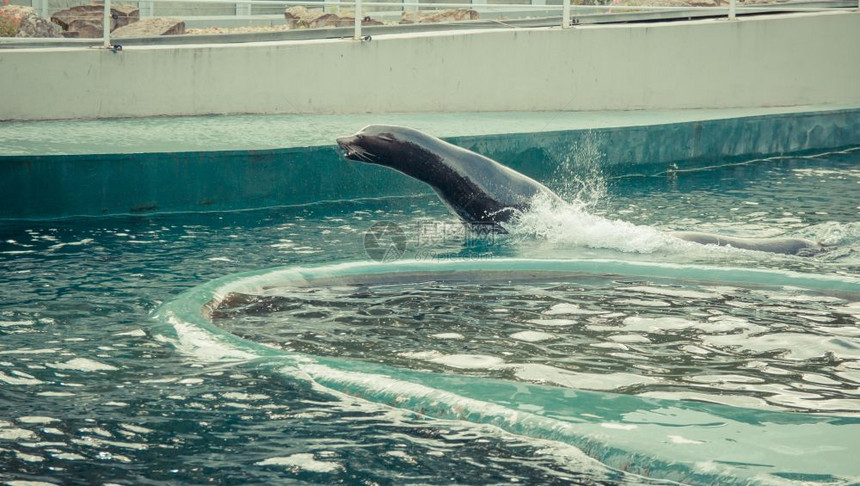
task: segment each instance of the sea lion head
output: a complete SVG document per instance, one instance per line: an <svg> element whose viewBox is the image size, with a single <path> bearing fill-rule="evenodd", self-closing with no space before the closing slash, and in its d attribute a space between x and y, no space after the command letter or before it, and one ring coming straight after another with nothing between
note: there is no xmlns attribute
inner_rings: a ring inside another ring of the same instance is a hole
<svg viewBox="0 0 860 486"><path fill-rule="evenodd" d="M369 125L353 135L338 138L337 143L347 159L386 166L409 173L409 167L419 160L424 158L432 152L429 148L430 144L434 143L438 144L442 142L414 129L400 126L388 125Z"/></svg>

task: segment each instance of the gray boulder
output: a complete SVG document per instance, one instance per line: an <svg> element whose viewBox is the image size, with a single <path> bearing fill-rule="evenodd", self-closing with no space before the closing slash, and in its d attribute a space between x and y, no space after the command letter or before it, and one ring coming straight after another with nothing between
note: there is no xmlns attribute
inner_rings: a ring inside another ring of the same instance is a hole
<svg viewBox="0 0 860 486"><path fill-rule="evenodd" d="M13 19L17 23L16 27L10 24L10 29L9 34L12 34L12 27L16 29L14 33L14 37L33 38L57 38L62 36L58 27L46 19L39 16L32 7L27 7L14 5L10 5L0 8L0 16L9 19Z"/></svg>
<svg viewBox="0 0 860 486"><path fill-rule="evenodd" d="M311 10L303 6L293 6L285 10L285 18L290 29L303 28L347 27L355 24L355 17L350 15L342 16L331 13L327 13L319 9ZM382 22L372 19L366 16L362 21L362 25L382 25Z"/></svg>
<svg viewBox="0 0 860 486"><path fill-rule="evenodd" d="M433 12L422 12L417 10L403 11L400 24L426 23L447 22L458 21L479 20L479 12L469 9L453 9Z"/></svg>
<svg viewBox="0 0 860 486"><path fill-rule="evenodd" d="M92 3L73 7L56 12L52 15L51 20L62 28L64 37L91 38L103 37L104 5ZM112 6L110 10L111 14L110 27L111 31L138 21L140 17L138 8L133 6L120 4Z"/></svg>
<svg viewBox="0 0 860 486"><path fill-rule="evenodd" d="M157 17L159 18L149 18L118 28L112 32L111 36L116 38L131 37L146 37L168 35L181 35L185 34L185 23L179 19L165 18Z"/></svg>

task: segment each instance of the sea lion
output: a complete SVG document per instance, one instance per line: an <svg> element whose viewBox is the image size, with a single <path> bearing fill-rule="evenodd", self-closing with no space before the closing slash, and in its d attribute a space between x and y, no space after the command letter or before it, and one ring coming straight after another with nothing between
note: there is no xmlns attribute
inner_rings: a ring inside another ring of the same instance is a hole
<svg viewBox="0 0 860 486"><path fill-rule="evenodd" d="M389 167L428 184L448 207L468 224L491 224L503 232L500 223L508 222L519 212L526 210L535 196L542 194L554 201L563 202L560 198L544 185L489 158L411 128L387 125L369 125L354 135L338 138L337 142L347 159ZM729 246L736 248L794 255L810 255L821 251L823 246L813 241L797 238L743 238L696 232L675 232L670 234L684 240L702 244Z"/></svg>

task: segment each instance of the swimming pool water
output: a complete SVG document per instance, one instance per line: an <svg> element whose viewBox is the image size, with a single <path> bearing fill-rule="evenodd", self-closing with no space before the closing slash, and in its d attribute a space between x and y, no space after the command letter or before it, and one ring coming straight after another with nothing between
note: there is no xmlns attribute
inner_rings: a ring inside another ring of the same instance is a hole
<svg viewBox="0 0 860 486"><path fill-rule="evenodd" d="M547 183L575 192L574 174L588 182L580 200L606 189L584 213L578 204L565 214L535 212L500 239L467 246L457 237L422 245L420 224L456 224L434 195L233 212L0 223L0 480L73 484L114 483L267 483L296 480L327 484L632 483L651 480L603 465L563 442L507 433L493 426L433 417L326 390L275 372L257 361L225 362L182 353L157 333L152 313L186 289L233 273L279 266L308 266L366 260L363 235L374 222L391 221L402 227L408 243L405 258L434 256L466 258L607 258L649 263L752 267L849 278L860 276L860 210L855 195L860 183L858 151L813 158L790 158L684 172L648 166L641 177L572 172ZM215 323L253 340L321 356L346 356L405 368L677 399L696 399L760 409L836 413L856 418L860 367L860 314L856 294L611 275L576 281L544 279L534 282L425 282L316 290L316 296L284 292L262 312L238 311L217 317ZM737 234L764 236L783 233L819 239L833 247L812 259L693 247L666 240L646 227L717 230ZM642 226L591 218L594 214ZM358 299L368 305L343 306Z"/></svg>

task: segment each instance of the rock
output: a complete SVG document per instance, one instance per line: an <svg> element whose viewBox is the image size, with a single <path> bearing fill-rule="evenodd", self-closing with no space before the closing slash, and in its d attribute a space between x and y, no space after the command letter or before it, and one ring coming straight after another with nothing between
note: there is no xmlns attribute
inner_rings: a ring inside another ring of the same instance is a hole
<svg viewBox="0 0 860 486"><path fill-rule="evenodd" d="M140 17L139 9L132 5L112 5L111 10L111 15L116 21L116 25L114 28L120 28L139 21Z"/></svg>
<svg viewBox="0 0 860 486"><path fill-rule="evenodd" d="M285 18L289 28L313 28L336 27L345 27L354 25L355 21L354 16L341 16L319 10L310 10L303 6L294 6L285 10ZM362 25L382 25L382 22L374 20L369 17L365 17L362 21Z"/></svg>
<svg viewBox="0 0 860 486"><path fill-rule="evenodd" d="M423 13L417 10L403 11L400 22L402 24L422 23L445 22L472 20L478 20L479 14L477 11L469 9L454 9L428 13Z"/></svg>
<svg viewBox="0 0 860 486"><path fill-rule="evenodd" d="M185 32L185 23L178 19L157 17L159 18L148 18L119 28L112 32L112 37L120 38L125 37L143 37L169 35L183 35Z"/></svg>
<svg viewBox="0 0 860 486"><path fill-rule="evenodd" d="M83 38L99 38L103 37L103 31L104 27L101 18L96 20L86 19L76 19L69 21L67 33L73 34L66 37Z"/></svg>
<svg viewBox="0 0 860 486"><path fill-rule="evenodd" d="M92 3L92 4L76 6L53 14L50 20L62 28L64 37L95 38L102 37L104 8L103 4ZM131 5L111 5L111 31L130 24L139 21L139 9Z"/></svg>
<svg viewBox="0 0 860 486"><path fill-rule="evenodd" d="M65 31L75 31L71 28L73 21L87 21L102 24L104 8L102 5L91 4L78 6L56 12L51 17L51 21L59 25Z"/></svg>
<svg viewBox="0 0 860 486"><path fill-rule="evenodd" d="M384 23L380 21L370 18L372 17L367 16L362 19L362 26L384 25ZM344 20L347 26L353 26L355 22L354 16L345 16L340 19Z"/></svg>
<svg viewBox="0 0 860 486"><path fill-rule="evenodd" d="M285 9L284 14L287 24L290 28L296 28L303 15L307 12L307 8L303 6L295 6Z"/></svg>
<svg viewBox="0 0 860 486"><path fill-rule="evenodd" d="M57 38L62 37L60 27L44 18L37 15L24 17L19 25L17 37L44 38Z"/></svg>
<svg viewBox="0 0 860 486"><path fill-rule="evenodd" d="M316 11L311 11L303 6L292 6L294 7L287 8L284 15L288 25L292 28L306 27L307 23L312 21L325 13L320 10Z"/></svg>
<svg viewBox="0 0 860 486"><path fill-rule="evenodd" d="M56 25L38 15L34 8L14 5L9 5L0 8L0 36L8 36L38 38L56 38L61 37L60 30Z"/></svg>
<svg viewBox="0 0 860 486"><path fill-rule="evenodd" d="M340 17L335 14L327 13L321 10L310 10L302 6L295 6L285 10L285 17L291 28L315 28L331 26L340 26Z"/></svg>
<svg viewBox="0 0 860 486"><path fill-rule="evenodd" d="M308 19L303 22L304 25L300 24L300 27L311 28L336 27L340 27L348 25L345 20L336 14L322 13L323 14Z"/></svg>

